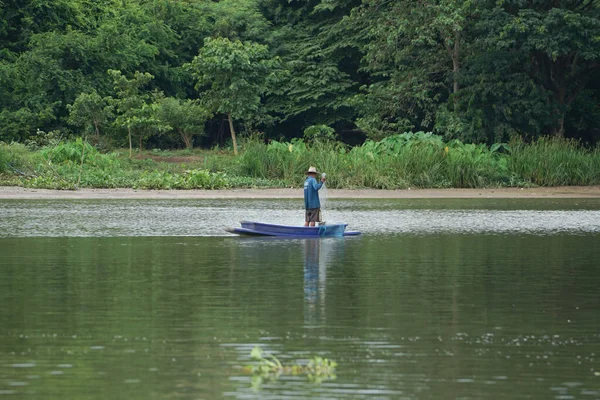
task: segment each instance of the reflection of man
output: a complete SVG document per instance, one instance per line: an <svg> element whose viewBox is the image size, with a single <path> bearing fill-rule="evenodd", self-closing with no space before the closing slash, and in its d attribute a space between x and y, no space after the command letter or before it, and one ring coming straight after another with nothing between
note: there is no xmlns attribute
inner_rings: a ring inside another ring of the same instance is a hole
<svg viewBox="0 0 600 400"><path fill-rule="evenodd" d="M307 177L304 183L304 198L306 214L305 215L305 226L315 226L315 223L321 221L320 210L320 202L318 192L327 178L322 177L320 182L317 182L316 177L318 173L314 166L310 166L306 173Z"/></svg>
<svg viewBox="0 0 600 400"><path fill-rule="evenodd" d="M305 322L316 323L317 321L317 309L319 301L319 244L320 239L306 239L305 244L305 255L304 278Z"/></svg>

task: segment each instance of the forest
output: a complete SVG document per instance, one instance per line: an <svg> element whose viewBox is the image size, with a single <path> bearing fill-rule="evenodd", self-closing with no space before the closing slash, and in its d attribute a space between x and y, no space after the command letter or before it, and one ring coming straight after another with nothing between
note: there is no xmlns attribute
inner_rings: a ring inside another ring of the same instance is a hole
<svg viewBox="0 0 600 400"><path fill-rule="evenodd" d="M0 141L24 143L43 133L63 137L86 137L94 143L165 149L232 144L232 133L247 135L259 133L266 139L290 140L314 132L331 134L352 145L401 133L422 131L469 143L500 143L517 136L529 141L542 136L575 138L591 145L600 140L600 3L592 0L112 0L100 2L92 0L3 0L0 4Z"/></svg>
<svg viewBox="0 0 600 400"><path fill-rule="evenodd" d="M309 164L337 174L330 180L331 187L457 187L600 184L600 0L117 0L0 0L0 185L70 188L82 187L209 188L252 185L293 186ZM180 166L151 164L172 151L196 155Z"/></svg>

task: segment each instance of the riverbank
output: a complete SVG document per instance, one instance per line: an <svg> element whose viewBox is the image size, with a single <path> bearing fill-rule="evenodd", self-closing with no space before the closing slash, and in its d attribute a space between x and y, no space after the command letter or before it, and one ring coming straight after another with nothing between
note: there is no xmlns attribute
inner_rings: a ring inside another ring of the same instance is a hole
<svg viewBox="0 0 600 400"><path fill-rule="evenodd" d="M97 189L61 190L34 189L18 187L0 187L0 199L216 199L259 198L263 199L274 198L302 198L303 192L301 188L278 189L240 189L218 190L146 190L124 189ZM328 189L328 198L391 198L529 198L600 198L600 186L566 186L562 187L513 188L477 189L418 189L396 190L379 190L367 189L363 190L341 189Z"/></svg>

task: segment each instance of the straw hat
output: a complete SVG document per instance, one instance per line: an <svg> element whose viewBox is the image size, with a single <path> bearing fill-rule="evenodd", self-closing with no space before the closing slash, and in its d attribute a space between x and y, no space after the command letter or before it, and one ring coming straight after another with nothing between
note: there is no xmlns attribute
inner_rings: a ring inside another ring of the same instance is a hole
<svg viewBox="0 0 600 400"><path fill-rule="evenodd" d="M308 170L305 174L309 174L311 173L318 174L318 172L316 168L317 167L311 166L310 166Z"/></svg>

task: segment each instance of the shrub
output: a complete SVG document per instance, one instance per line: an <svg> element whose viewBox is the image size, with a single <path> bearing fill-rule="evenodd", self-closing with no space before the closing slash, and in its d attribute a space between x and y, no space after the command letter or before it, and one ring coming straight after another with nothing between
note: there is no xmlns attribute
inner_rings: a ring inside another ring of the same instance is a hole
<svg viewBox="0 0 600 400"><path fill-rule="evenodd" d="M81 163L83 158L83 162L98 154L97 150L87 142L84 142L80 137L74 141L64 142L52 147L46 147L40 152L42 156L50 162L55 163L63 163L68 162Z"/></svg>

